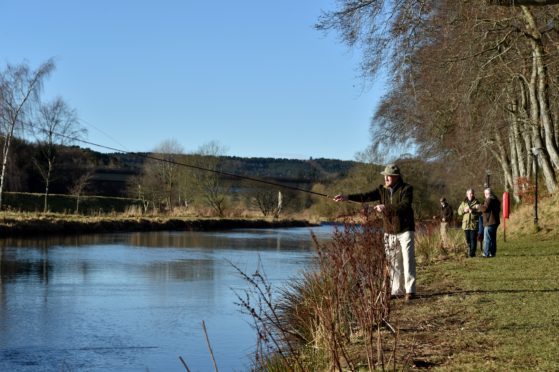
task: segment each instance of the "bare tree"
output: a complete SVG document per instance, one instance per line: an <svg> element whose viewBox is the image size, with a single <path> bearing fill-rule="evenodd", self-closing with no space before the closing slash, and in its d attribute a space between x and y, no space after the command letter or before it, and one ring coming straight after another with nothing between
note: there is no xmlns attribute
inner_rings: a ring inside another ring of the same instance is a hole
<svg viewBox="0 0 559 372"><path fill-rule="evenodd" d="M48 211L48 200L49 188L55 164L57 153L57 147L60 145L66 145L82 138L86 134L86 129L80 126L78 120L76 112L72 109L59 97L52 101L41 105L39 109L37 118L33 125L33 131L39 147L39 156L34 159L34 162L45 183L44 204L44 212Z"/></svg>
<svg viewBox="0 0 559 372"><path fill-rule="evenodd" d="M289 198L285 199L285 194L280 191L275 190L271 189L259 189L251 196L252 202L261 212L265 217L270 215L277 219L281 213L284 209L289 203Z"/></svg>
<svg viewBox="0 0 559 372"><path fill-rule="evenodd" d="M85 189L91 180L93 176L94 172L94 168L89 168L77 179L70 189L70 194L76 198L76 206L75 213L78 214L79 210L80 201Z"/></svg>
<svg viewBox="0 0 559 372"><path fill-rule="evenodd" d="M223 216L226 208L226 197L229 191L225 185L221 177L218 173L221 168L221 163L219 156L224 155L227 151L226 147L222 145L217 141L211 141L199 147L195 155L194 162L196 166L207 169L209 171L194 170L190 173L194 181L198 191L203 197L207 205L215 211L218 216Z"/></svg>
<svg viewBox="0 0 559 372"><path fill-rule="evenodd" d="M38 101L44 79L53 71L55 66L53 61L49 60L41 65L35 70L31 70L27 64L13 65L8 64L5 70L0 75L0 127L2 131L3 140L2 159L2 168L0 176L0 210L2 206L2 198L5 181L6 168L10 154L10 148L11 142L17 130L22 129L29 119L34 106Z"/></svg>
<svg viewBox="0 0 559 372"><path fill-rule="evenodd" d="M160 210L164 209L170 211L173 207L178 190L179 168L178 162L180 155L184 152L183 148L175 139L164 141L156 147L144 164L141 176L133 179L129 187L129 194L136 196L143 201L145 211L150 204Z"/></svg>
<svg viewBox="0 0 559 372"><path fill-rule="evenodd" d="M348 45L361 47L364 51L363 66L376 65L363 71L372 77L382 63L391 72L390 90L381 103L371 124L372 150L397 145L413 148L423 158L449 162L460 168L465 180L481 179L480 174L489 169L501 172L504 188L516 192L516 180L530 176L533 148L541 149L537 158L548 192L557 190L557 173L559 169L559 106L556 102L559 95L559 65L554 57L559 49L559 28L555 25L559 15L558 7L542 6L558 3L554 1L498 1L476 0L465 2L449 0L354 1L341 0L336 11L325 13L319 24L319 29L335 29Z"/></svg>

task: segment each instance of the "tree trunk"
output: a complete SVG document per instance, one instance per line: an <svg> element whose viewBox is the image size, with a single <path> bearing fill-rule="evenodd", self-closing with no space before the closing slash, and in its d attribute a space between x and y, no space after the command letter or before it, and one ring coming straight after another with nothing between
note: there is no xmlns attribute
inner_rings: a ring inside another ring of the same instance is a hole
<svg viewBox="0 0 559 372"><path fill-rule="evenodd" d="M549 192L553 193L557 187L557 183L555 179L555 174L541 138L539 114L539 106L537 98L537 88L536 84L537 80L537 68L536 59L533 57L533 65L531 77L528 88L530 107L530 113L531 141L531 145L535 148L540 148L545 153L539 157L540 165L542 169L545 180L546 186ZM532 154L530 146L527 150L528 154Z"/></svg>
<svg viewBox="0 0 559 372"><path fill-rule="evenodd" d="M79 212L80 194L79 196L79 193L76 197L76 207L75 214L78 214Z"/></svg>
<svg viewBox="0 0 559 372"><path fill-rule="evenodd" d="M512 187L512 194L515 201L519 202L518 191L518 185L517 181L520 177L519 164L523 164L523 162L519 160L519 154L517 148L516 141L514 135L514 123L512 128L509 132L509 138L510 156L513 182ZM513 124L516 119L513 116L512 118Z"/></svg>
<svg viewBox="0 0 559 372"><path fill-rule="evenodd" d="M514 114L513 120L512 137L513 145L515 149L517 166L518 170L518 177L526 177L527 175L525 160L525 157L523 149L522 137L520 133L520 128L519 118Z"/></svg>
<svg viewBox="0 0 559 372"><path fill-rule="evenodd" d="M523 168L525 169L524 177L529 178L531 177L532 169L532 161L530 156L532 147L531 134L532 130L531 129L532 124L528 110L528 97L527 88L530 83L522 76L518 83L520 83L520 104L518 107L518 116L519 120L518 124L521 126L520 135L524 142L524 151L520 151L526 156L523 159L524 164Z"/></svg>
<svg viewBox="0 0 559 372"><path fill-rule="evenodd" d="M521 6L528 28L530 44L532 48L533 66L536 70L537 82L536 88L540 119L544 133L544 138L547 152L552 163L555 168L559 168L559 153L555 139L555 132L549 109L547 87L547 71L543 61L544 49L541 34L538 30L533 14L526 6Z"/></svg>
<svg viewBox="0 0 559 372"><path fill-rule="evenodd" d="M48 196L49 192L50 178L53 166L53 162L49 158L48 161L48 167L45 179L45 184L44 205L44 213L48 213Z"/></svg>
<svg viewBox="0 0 559 372"><path fill-rule="evenodd" d="M498 161L501 165L505 182L505 190L514 190L514 184L511 165L505 146L504 142L501 135L497 129L495 129L495 138L498 150L498 152L494 151L494 154Z"/></svg>
<svg viewBox="0 0 559 372"><path fill-rule="evenodd" d="M2 209L3 195L7 165L9 155L9 151L14 131L17 120L16 118L10 126L9 130L5 137L5 140L3 148L2 167L0 178L0 210Z"/></svg>

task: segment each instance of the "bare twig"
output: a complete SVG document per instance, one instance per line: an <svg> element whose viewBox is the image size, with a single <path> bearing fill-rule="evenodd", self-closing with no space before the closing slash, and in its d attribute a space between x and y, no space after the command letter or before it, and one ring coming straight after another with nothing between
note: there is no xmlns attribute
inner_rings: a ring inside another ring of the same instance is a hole
<svg viewBox="0 0 559 372"><path fill-rule="evenodd" d="M218 368L211 345L208 335L206 327L205 322L206 321L202 320L202 325L206 340L214 366L214 370L217 372L218 372Z"/></svg>
<svg viewBox="0 0 559 372"><path fill-rule="evenodd" d="M179 356L179 359L185 368L187 372L190 372L190 370L186 363L182 357L183 356Z"/></svg>

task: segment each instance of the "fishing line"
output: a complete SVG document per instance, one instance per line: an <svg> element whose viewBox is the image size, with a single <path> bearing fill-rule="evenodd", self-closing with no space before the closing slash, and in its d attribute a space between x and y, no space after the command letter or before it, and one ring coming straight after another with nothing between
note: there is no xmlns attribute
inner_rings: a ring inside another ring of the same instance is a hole
<svg viewBox="0 0 559 372"><path fill-rule="evenodd" d="M240 175L228 172L185 163L180 162L168 159L159 158L151 155L131 152L116 148L95 143L59 133L53 133L59 136L67 139L97 147L141 158L159 161L179 166L182 166L202 171L210 172L221 175L241 179L247 180L258 183L265 184L295 191L297 191L314 195L327 198L332 200L332 197L326 194L310 190L278 183L258 178ZM352 202L362 204L358 202L349 201Z"/></svg>

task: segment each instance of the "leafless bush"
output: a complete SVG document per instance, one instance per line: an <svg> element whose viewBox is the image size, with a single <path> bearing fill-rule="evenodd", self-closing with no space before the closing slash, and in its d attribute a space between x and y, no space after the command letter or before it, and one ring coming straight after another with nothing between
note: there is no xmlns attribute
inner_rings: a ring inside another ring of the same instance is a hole
<svg viewBox="0 0 559 372"><path fill-rule="evenodd" d="M385 359L381 332L383 325L387 324L390 311L390 282L387 258L384 251L382 230L380 222L366 215L366 221L359 225L346 223L342 228L336 229L329 243L319 243L313 234L317 254L315 270L307 270L300 279L292 281L287 288L278 293L279 297L275 298L270 284L260 267L253 275L248 275L237 269L250 287L241 295L237 293L241 309L252 317L258 340L254 361L256 370L319 370L330 369L355 371L365 366L371 370L377 368L385 369L387 364Z"/></svg>

